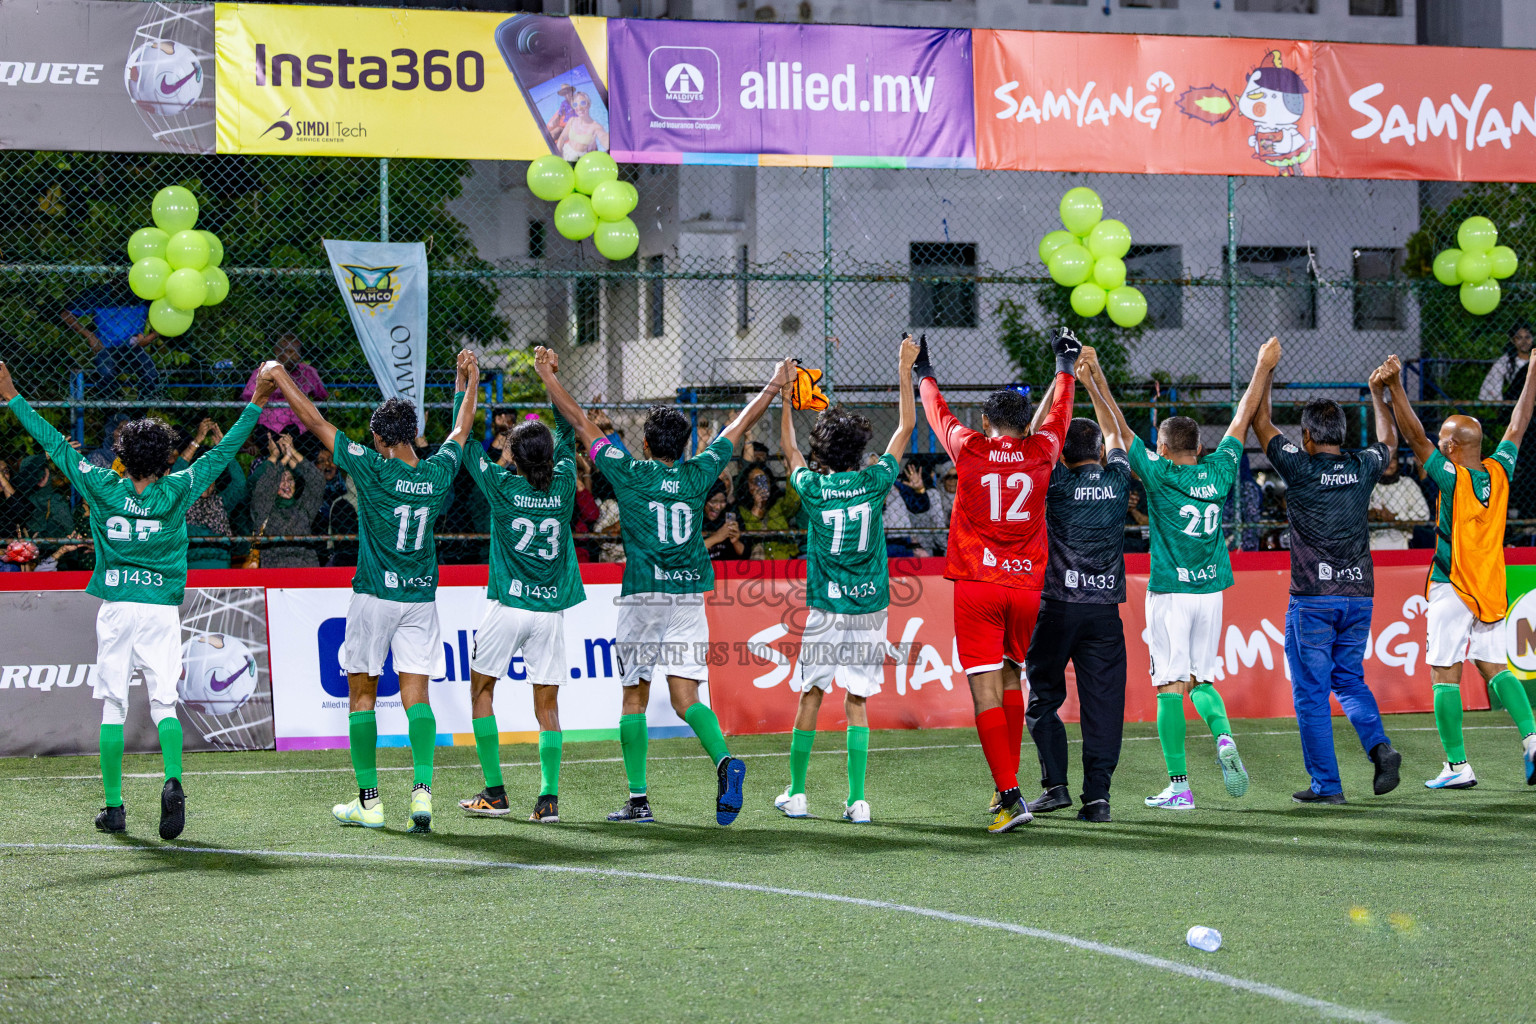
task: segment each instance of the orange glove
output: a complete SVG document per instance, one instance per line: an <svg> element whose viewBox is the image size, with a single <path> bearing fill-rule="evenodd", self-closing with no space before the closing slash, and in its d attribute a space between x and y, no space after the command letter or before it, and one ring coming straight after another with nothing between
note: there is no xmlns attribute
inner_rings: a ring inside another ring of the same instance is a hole
<svg viewBox="0 0 1536 1024"><path fill-rule="evenodd" d="M829 406L826 396L818 384L824 373L818 369L809 369L799 365L797 360L797 370L795 378L791 385L790 395L792 408L799 410L824 410Z"/></svg>

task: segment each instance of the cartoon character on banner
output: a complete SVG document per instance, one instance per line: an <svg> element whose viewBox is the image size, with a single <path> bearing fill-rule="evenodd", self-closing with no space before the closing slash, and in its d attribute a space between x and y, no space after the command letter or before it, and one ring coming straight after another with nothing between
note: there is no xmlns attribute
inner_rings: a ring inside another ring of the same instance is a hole
<svg viewBox="0 0 1536 1024"><path fill-rule="evenodd" d="M1234 111L1254 124L1248 142L1254 157L1275 168L1280 176L1303 177L1303 165L1313 157L1317 148L1315 124L1304 134L1299 126L1306 113L1306 96L1309 91L1299 74L1285 66L1280 50L1271 50L1260 64L1251 70L1236 102L1226 90L1214 85L1185 89L1178 101L1178 107L1186 116L1213 125L1225 122Z"/></svg>

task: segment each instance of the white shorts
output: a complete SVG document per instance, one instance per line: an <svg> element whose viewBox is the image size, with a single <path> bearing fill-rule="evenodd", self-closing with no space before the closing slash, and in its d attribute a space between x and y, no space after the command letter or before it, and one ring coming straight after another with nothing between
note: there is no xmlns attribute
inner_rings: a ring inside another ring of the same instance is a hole
<svg viewBox="0 0 1536 1024"><path fill-rule="evenodd" d="M1482 623L1450 583L1431 581L1428 592L1426 664L1436 667L1451 667L1461 665L1467 658L1503 665L1506 661L1504 622Z"/></svg>
<svg viewBox="0 0 1536 1024"><path fill-rule="evenodd" d="M568 679L562 612L543 612L505 606L498 601L487 601L488 607L475 635L470 665L472 672L499 678L507 676L513 658L520 654L524 663L527 683L538 685L559 685Z"/></svg>
<svg viewBox="0 0 1536 1024"><path fill-rule="evenodd" d="M393 667L396 673L441 676L445 665L440 630L435 603L409 603L385 600L369 594L354 593L348 606L344 641L340 655L341 668L348 674L365 674L376 677L382 673L386 658L393 652Z"/></svg>
<svg viewBox="0 0 1536 1024"><path fill-rule="evenodd" d="M884 676L884 662L892 655L887 633L887 611L858 615L844 615L810 607L802 637L798 665L803 685L800 689L814 687L830 692L834 681L854 697L867 698L880 693Z"/></svg>
<svg viewBox="0 0 1536 1024"><path fill-rule="evenodd" d="M659 676L675 676L707 683L709 631L702 594L643 594L621 599L617 612L617 649L623 685L627 687L654 680Z"/></svg>
<svg viewBox="0 0 1536 1024"><path fill-rule="evenodd" d="M126 706L130 680L136 669L142 669L150 701L173 706L178 701L178 684L182 671L182 637L178 606L109 601L102 604L97 614L98 668L93 688L95 698L112 697Z"/></svg>
<svg viewBox="0 0 1536 1024"><path fill-rule="evenodd" d="M1148 590L1145 604L1152 682L1157 686L1192 678L1199 682L1214 682L1218 665L1224 594L1155 593Z"/></svg>

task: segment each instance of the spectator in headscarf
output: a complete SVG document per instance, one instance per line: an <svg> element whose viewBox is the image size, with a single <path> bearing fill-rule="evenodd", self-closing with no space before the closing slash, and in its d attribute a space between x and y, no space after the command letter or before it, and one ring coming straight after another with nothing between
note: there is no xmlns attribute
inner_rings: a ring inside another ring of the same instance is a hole
<svg viewBox="0 0 1536 1024"><path fill-rule="evenodd" d="M324 480L314 463L298 453L289 435L280 435L281 458L272 470L263 475L254 488L252 499L253 518L259 525L263 536L308 535L324 494ZM320 564L314 547L306 542L279 543L266 545L261 553L262 568L315 567Z"/></svg>
<svg viewBox="0 0 1536 1024"><path fill-rule="evenodd" d="M186 516L189 544L187 559L188 569L228 569L231 564L231 529L227 509L215 485L210 485L188 509Z"/></svg>
<svg viewBox="0 0 1536 1024"><path fill-rule="evenodd" d="M738 497L737 513L743 530L771 532L791 530L800 505L799 497L793 491L783 492L778 489L771 475L763 465L749 464L742 479ZM752 558L791 559L799 555L799 544L792 538L755 539L751 545Z"/></svg>
<svg viewBox="0 0 1536 1024"><path fill-rule="evenodd" d="M717 480L708 493L704 507L704 519L701 529L710 558L716 560L738 560L746 557L747 547L740 535L740 525L736 516L729 511L727 491L725 485Z"/></svg>

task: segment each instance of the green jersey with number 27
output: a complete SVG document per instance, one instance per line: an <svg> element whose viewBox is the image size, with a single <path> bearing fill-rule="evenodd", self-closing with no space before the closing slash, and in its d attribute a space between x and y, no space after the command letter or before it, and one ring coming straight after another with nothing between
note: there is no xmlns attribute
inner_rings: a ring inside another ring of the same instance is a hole
<svg viewBox="0 0 1536 1024"><path fill-rule="evenodd" d="M1222 510L1236 479L1244 445L1229 435L1216 448L1192 465L1175 464L1149 451L1139 437L1133 440L1128 456L1133 470L1143 482L1147 495L1151 537L1150 592L1204 594L1221 592L1234 583L1225 537L1221 528Z"/></svg>
<svg viewBox="0 0 1536 1024"><path fill-rule="evenodd" d="M807 468L796 469L791 479L807 515L807 605L836 614L854 615L869 614L885 609L889 603L889 570L883 522L884 504L898 473L897 460L886 453L874 463L859 470L822 475Z"/></svg>

